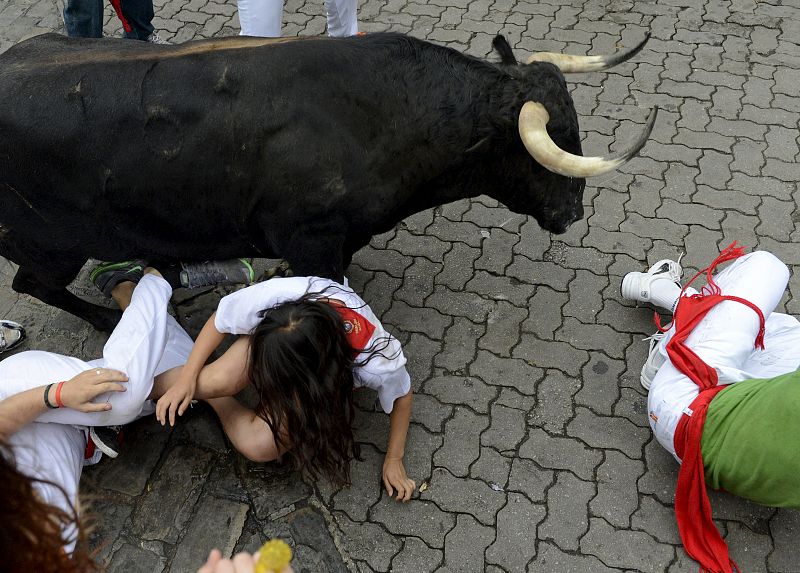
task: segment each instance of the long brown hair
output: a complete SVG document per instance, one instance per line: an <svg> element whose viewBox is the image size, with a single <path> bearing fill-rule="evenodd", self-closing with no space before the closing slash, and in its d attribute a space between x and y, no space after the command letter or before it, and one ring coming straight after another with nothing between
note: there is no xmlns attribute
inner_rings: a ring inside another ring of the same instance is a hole
<svg viewBox="0 0 800 573"><path fill-rule="evenodd" d="M1 571L11 573L87 573L98 570L86 551L85 532L81 529L76 510L69 514L61 509L42 502L36 494L33 480L19 472L14 463L11 451L5 444L0 443L0 525L0 553L2 561ZM63 549L65 542L62 536L62 530L69 529L72 524L77 538L76 550L69 556Z"/></svg>

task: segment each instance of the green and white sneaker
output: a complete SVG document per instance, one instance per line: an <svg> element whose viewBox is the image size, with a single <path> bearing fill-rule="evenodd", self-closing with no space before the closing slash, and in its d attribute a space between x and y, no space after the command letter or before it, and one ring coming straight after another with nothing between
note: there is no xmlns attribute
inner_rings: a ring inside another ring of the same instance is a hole
<svg viewBox="0 0 800 573"><path fill-rule="evenodd" d="M147 266L147 262L142 259L112 263L108 262L102 263L96 266L90 273L90 279L93 283L105 296L110 297L113 289L120 283L126 281L137 283L142 279L144 270Z"/></svg>
<svg viewBox="0 0 800 573"><path fill-rule="evenodd" d="M244 284L248 285L253 283L255 279L255 272L249 259L240 258L223 261L208 261L200 263L181 263L180 280L182 288L194 288L208 286Z"/></svg>

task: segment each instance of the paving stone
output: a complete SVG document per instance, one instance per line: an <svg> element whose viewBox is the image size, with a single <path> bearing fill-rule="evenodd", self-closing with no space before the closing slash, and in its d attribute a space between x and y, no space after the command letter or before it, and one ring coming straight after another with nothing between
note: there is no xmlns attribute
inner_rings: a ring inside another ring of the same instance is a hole
<svg viewBox="0 0 800 573"><path fill-rule="evenodd" d="M591 353L589 362L583 367L581 379L582 383L580 389L574 396L575 403L583 405L603 415L611 415L613 406L619 397L618 385L620 376L625 368L624 363L610 358L600 353Z"/></svg>
<svg viewBox="0 0 800 573"><path fill-rule="evenodd" d="M800 531L800 513L792 511L781 510L770 520L770 530L774 543L774 549L767 559L768 570L772 571L789 572L797 567L796 551L794 544Z"/></svg>
<svg viewBox="0 0 800 573"><path fill-rule="evenodd" d="M423 234L413 234L405 229L416 224L421 227L423 223L412 220L401 225L394 236L388 243L388 247L406 255L410 255L416 257L423 257L434 263L442 263L444 259L444 254L450 250L451 246L449 243L445 242L433 235ZM427 211L425 213L431 213Z"/></svg>
<svg viewBox="0 0 800 573"><path fill-rule="evenodd" d="M146 540L164 540L170 543L175 543L186 524L190 521L194 506L204 486L213 461L213 455L192 446L177 446L168 453L133 515L132 530L136 535Z"/></svg>
<svg viewBox="0 0 800 573"><path fill-rule="evenodd" d="M478 352L476 360L469 366L469 374L496 386L505 386L514 388L523 394L531 396L535 394L539 380L544 376L544 370L521 360L501 358L482 350Z"/></svg>
<svg viewBox="0 0 800 573"><path fill-rule="evenodd" d="M533 428L529 430L529 438L519 447L519 456L532 460L542 467L550 469L570 470L582 479L591 480L594 476L594 470L601 461L601 452L590 448L576 439L548 435L543 429Z"/></svg>
<svg viewBox="0 0 800 573"><path fill-rule="evenodd" d="M361 561L365 561L373 571L389 571L392 559L402 546L402 542L379 526L370 522L360 523L352 521L345 514L337 514L335 518L338 526L342 533L342 541L347 548L347 551L351 558Z"/></svg>
<svg viewBox="0 0 800 573"><path fill-rule="evenodd" d="M485 332L485 326L476 324L468 319L460 317L455 317L451 325L445 333L443 350L436 355L435 365L450 372L464 374L470 362L475 359L478 340Z"/></svg>
<svg viewBox="0 0 800 573"><path fill-rule="evenodd" d="M297 503L308 498L310 491L309 485L302 481L301 476L287 465L280 465L276 463L264 464L256 464L248 463L241 472L243 482L247 490L256 516L263 521L273 519L294 509Z"/></svg>
<svg viewBox="0 0 800 573"><path fill-rule="evenodd" d="M645 531L654 536L659 542L679 545L681 542L675 518L674 509L670 506L666 506L659 502L654 498L650 496L642 496L640 506L634 513L631 518L631 529Z"/></svg>
<svg viewBox="0 0 800 573"><path fill-rule="evenodd" d="M567 431L569 435L580 438L591 446L607 449L618 449L630 458L638 459L642 458L642 448L650 437L649 430L637 427L628 420L620 418L599 416L584 408L577 407L575 418L567 425Z"/></svg>
<svg viewBox="0 0 800 573"><path fill-rule="evenodd" d="M408 443L414 446L407 448L405 456L405 463L407 471L410 477L419 483L430 476L432 472L432 463L433 453L442 446L443 436L428 432L417 424L412 423L409 429L408 436Z"/></svg>
<svg viewBox="0 0 800 573"><path fill-rule="evenodd" d="M401 301L395 301L390 309L384 316L382 321L405 331L418 332L424 334L432 339L441 339L445 330L451 323L452 318L430 307L418 308L412 307Z"/></svg>
<svg viewBox="0 0 800 573"><path fill-rule="evenodd" d="M369 446L361 446L361 460L352 460L350 469L352 485L341 489L333 497L331 507L353 519L360 522L366 520L368 511L381 498L382 485L380 481L384 455Z"/></svg>
<svg viewBox="0 0 800 573"><path fill-rule="evenodd" d="M678 472L678 465L675 459L653 438L646 444L644 458L646 470L643 476L639 479L638 486L640 492L644 494L652 494L660 502L664 504L673 505Z"/></svg>
<svg viewBox="0 0 800 573"><path fill-rule="evenodd" d="M482 445L492 447L500 451L515 450L526 434L525 411L493 403L491 410L489 427L481 434L480 441Z"/></svg>
<svg viewBox="0 0 800 573"><path fill-rule="evenodd" d="M576 554L565 553L550 542L539 542L537 557L529 564L527 569L528 573L551 573L555 571L562 573L581 573L589 571L596 573L615 573L618 569L611 569L605 566L596 557Z"/></svg>
<svg viewBox="0 0 800 573"><path fill-rule="evenodd" d="M557 371L548 371L545 377L539 384L537 391L537 407L531 413L528 421L531 426L540 427L551 433L563 433L567 423L574 416L573 403L573 396L580 387L580 382L577 378L567 377Z"/></svg>
<svg viewBox="0 0 800 573"><path fill-rule="evenodd" d="M125 543L115 553L106 571L110 573L160 573L164 570L165 564L165 560L157 555L147 550Z"/></svg>
<svg viewBox="0 0 800 573"><path fill-rule="evenodd" d="M406 535L418 537L428 545L438 549L443 549L445 536L455 525L455 516L438 508L436 504L426 501L413 499L405 503L399 503L383 495L378 504L371 508L369 517L371 521L382 523L390 533L397 535ZM414 519L409 519L408 515L413 515Z"/></svg>
<svg viewBox="0 0 800 573"><path fill-rule="evenodd" d="M434 263L427 259L422 257L416 257L411 266L406 269L402 286L395 293L396 299L403 301L412 306L419 307L424 305L425 299L433 293L434 287L434 277L442 268L441 264Z"/></svg>
<svg viewBox="0 0 800 573"><path fill-rule="evenodd" d="M483 271L476 271L473 277L466 285L466 290L477 294L487 299L498 301L508 301L512 304L522 308L527 306L536 289L535 285L523 282L513 277L502 275L496 275Z"/></svg>
<svg viewBox="0 0 800 573"><path fill-rule="evenodd" d="M585 270L576 270L576 276L570 284L570 300L562 310L563 315L573 317L584 323L593 322L594 318L602 308L603 303L601 291L608 285L608 277L597 275Z"/></svg>
<svg viewBox="0 0 800 573"><path fill-rule="evenodd" d="M241 535L249 509L249 505L208 496L204 496L199 502L195 516L189 524L186 533L186 542L180 544L170 564L171 571L191 571L206 560L211 547L221 550L223 556L231 556L237 541Z"/></svg>
<svg viewBox="0 0 800 573"><path fill-rule="evenodd" d="M443 558L443 551L435 549L429 547L419 539L412 537L407 537L405 540L403 550L396 555L392 562L392 571L399 573L431 573L437 570Z"/></svg>
<svg viewBox="0 0 800 573"><path fill-rule="evenodd" d="M482 525L469 515L459 514L457 518L457 524L448 534L445 541L445 555L444 566L441 571L454 572L482 572L484 568L484 551L494 540L495 534L493 529Z"/></svg>
<svg viewBox="0 0 800 573"><path fill-rule="evenodd" d="M554 486L548 490L547 497L548 517L540 526L539 534L542 539L552 539L559 548L574 551L579 550L579 539L588 531L588 522L587 505L595 494L595 487L592 483L580 480L568 472L558 472Z"/></svg>
<svg viewBox="0 0 800 573"><path fill-rule="evenodd" d="M599 324L584 324L572 318L565 318L562 327L556 334L557 339L567 342L572 346L577 348L594 351L602 351L615 358L624 358L624 350L630 343L629 336L615 331L607 325Z"/></svg>
<svg viewBox="0 0 800 573"><path fill-rule="evenodd" d="M552 338L556 330L562 323L561 313L551 312L557 308L562 308L569 299L568 294L559 292L547 287L538 287L535 294L529 304L529 316L521 325L521 331L532 333L543 339Z"/></svg>
<svg viewBox="0 0 800 573"><path fill-rule="evenodd" d="M618 452L612 451L607 451L605 461L597 469L597 494L588 506L593 516L603 518L612 525L619 528L629 528L631 515L637 508L639 504L638 492L636 487L638 478L644 473L644 465L639 461L630 459Z"/></svg>
<svg viewBox="0 0 800 573"><path fill-rule="evenodd" d="M617 530L600 518L591 518L588 532L581 540L580 544L581 552L596 556L604 563L614 567L655 573L665 570L674 557L675 552L672 546L658 543L646 533L633 531Z"/></svg>
<svg viewBox="0 0 800 573"><path fill-rule="evenodd" d="M502 455L495 449L488 447L481 447L480 457L471 465L470 470L469 477L483 481L489 484L491 488L495 489L500 488L505 488L509 478L512 460Z"/></svg>
<svg viewBox="0 0 800 573"><path fill-rule="evenodd" d="M434 472L428 489L420 495L422 499L432 501L444 511L470 514L484 525L494 525L497 513L507 500L504 492L495 491L487 484L479 480L455 477L448 471L438 467Z"/></svg>
<svg viewBox="0 0 800 573"><path fill-rule="evenodd" d="M479 416L465 408L456 407L452 418L445 423L445 435L443 445L434 455L433 461L435 465L445 467L457 477L466 477L469 472L469 466L480 456L480 434L489 426L489 420L484 416Z"/></svg>
<svg viewBox="0 0 800 573"><path fill-rule="evenodd" d="M506 269L506 274L527 283L532 284L545 285L555 290L566 291L568 284L574 275L573 271L561 267L549 262L541 262L533 261L522 256L517 256L511 265Z"/></svg>
<svg viewBox="0 0 800 573"><path fill-rule="evenodd" d="M428 298L427 303L441 312L446 315L455 316L462 316L476 323L482 323L486 321L489 314L495 308L496 303L486 300L474 293L463 291L451 291L445 287L436 287L432 295Z"/></svg>
<svg viewBox="0 0 800 573"><path fill-rule="evenodd" d="M474 262L480 256L481 252L478 248L474 248L459 242L454 242L449 252L444 255L444 269L435 278L435 283L444 285L455 291L463 289L468 281L473 278L473 268Z"/></svg>
<svg viewBox="0 0 800 573"><path fill-rule="evenodd" d="M489 314L487 321L487 332L480 340L478 344L480 348L488 350L500 356L509 357L513 347L519 341L520 324L528 315L528 311L513 306L504 302L499 302Z"/></svg>
<svg viewBox="0 0 800 573"><path fill-rule="evenodd" d="M425 392L432 395L443 403L468 406L477 412L485 414L489 412L489 404L497 395L497 389L488 385L479 379L471 377L440 376L425 382Z"/></svg>
<svg viewBox="0 0 800 573"><path fill-rule="evenodd" d="M510 493L508 497L508 502L500 511L497 516L497 538L486 551L486 561L512 571L523 571L526 565L536 554L537 525L544 519L546 512L542 505L534 504L520 494Z"/></svg>

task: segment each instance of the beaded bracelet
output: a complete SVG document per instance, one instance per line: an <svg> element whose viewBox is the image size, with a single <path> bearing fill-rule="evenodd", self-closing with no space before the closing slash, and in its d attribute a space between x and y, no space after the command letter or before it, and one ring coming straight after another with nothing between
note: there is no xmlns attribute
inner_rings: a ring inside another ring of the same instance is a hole
<svg viewBox="0 0 800 573"><path fill-rule="evenodd" d="M58 406L56 405L51 404L48 398L49 393L50 389L54 384L53 383L46 385L44 392L44 402L47 408L50 409L58 409Z"/></svg>

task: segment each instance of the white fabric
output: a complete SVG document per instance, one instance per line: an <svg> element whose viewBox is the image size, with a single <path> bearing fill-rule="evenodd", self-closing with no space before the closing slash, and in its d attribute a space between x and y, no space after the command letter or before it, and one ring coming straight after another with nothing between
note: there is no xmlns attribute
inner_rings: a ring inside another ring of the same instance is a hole
<svg viewBox="0 0 800 573"><path fill-rule="evenodd" d="M281 32L283 9L283 0L237 0L241 30L241 35L248 36L271 37L281 37ZM343 37L352 36L358 34L357 17L358 0L326 0L328 35L334 37Z"/></svg>
<svg viewBox="0 0 800 573"><path fill-rule="evenodd" d="M367 345L367 350L377 340L388 340L388 345L364 365L354 368L354 386L367 387L377 391L383 410L387 413L391 413L395 399L407 395L411 386L410 376L405 368L406 360L399 342L385 330L368 305L351 289L331 280L317 277L293 277L289 278L274 278L240 290L225 297L220 302L216 312L215 325L220 333L249 334L260 322L259 312L285 302L295 300L307 293L325 292L325 297L339 301L376 327ZM356 362L367 359L368 353L362 353L356 358Z"/></svg>
<svg viewBox="0 0 800 573"><path fill-rule="evenodd" d="M173 318L167 314L167 306L172 290L166 280L146 274L134 290L132 301L103 349L103 358L87 362L71 357L40 351L22 352L0 362L0 399L54 382L66 380L83 371L100 367L116 369L128 374L127 392L101 395L97 400L109 402L113 408L108 412L84 413L68 409L49 410L32 423L19 430L9 440L18 468L21 472L34 478L51 482L56 485L36 483L35 487L43 500L70 513L77 502L78 487L86 444L86 426L123 425L152 410L152 402L148 401L155 376L174 367L185 364L192 347L192 340ZM70 552L74 549L73 530L64 531L65 549Z"/></svg>
<svg viewBox="0 0 800 573"><path fill-rule="evenodd" d="M788 283L789 272L786 266L772 254L761 251L742 256L714 277L723 294L739 296L758 306L765 318L765 350L755 350L754 343L759 327L758 315L749 306L733 301L725 301L712 308L686 340L686 344L705 362L716 370L721 384L728 384L752 378L769 378L797 370L800 365L800 323L794 317L772 312L779 302ZM683 412L697 396L699 391L695 383L676 369L667 356L665 347L674 333L674 326L660 343L659 350L666 359L653 381L648 394L649 423L659 443L675 457L674 440L675 429Z"/></svg>

